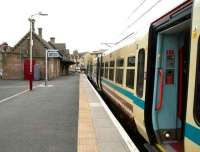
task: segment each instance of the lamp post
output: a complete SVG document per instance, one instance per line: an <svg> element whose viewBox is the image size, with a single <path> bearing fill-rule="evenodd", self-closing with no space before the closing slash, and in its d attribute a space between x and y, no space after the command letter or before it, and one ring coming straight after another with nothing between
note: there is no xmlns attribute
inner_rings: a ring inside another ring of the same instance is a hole
<svg viewBox="0 0 200 152"><path fill-rule="evenodd" d="M29 89L31 92L32 88L32 82L33 76L32 61L32 51L33 43L32 36L33 32L31 31L33 31L32 27L33 29L32 25L34 21L33 17L38 15L41 16L46 16L49 14L45 14L41 12L34 14L29 17L30 25L30 66L29 81Z"/></svg>

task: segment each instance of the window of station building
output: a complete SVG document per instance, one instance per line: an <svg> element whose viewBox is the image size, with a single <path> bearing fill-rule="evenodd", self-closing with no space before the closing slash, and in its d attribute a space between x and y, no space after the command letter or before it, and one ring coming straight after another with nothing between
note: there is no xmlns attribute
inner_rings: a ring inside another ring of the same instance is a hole
<svg viewBox="0 0 200 152"><path fill-rule="evenodd" d="M116 79L115 77L116 83L123 84L123 76L124 66L123 68L124 63L124 59L120 58L122 59L117 59L116 64L117 65L116 70Z"/></svg>
<svg viewBox="0 0 200 152"><path fill-rule="evenodd" d="M194 115L194 119L198 126L200 126L200 38L199 36L198 45L197 55L196 70L196 80L195 89L194 104L194 109L193 113Z"/></svg>
<svg viewBox="0 0 200 152"><path fill-rule="evenodd" d="M128 58L127 63L127 67L130 67L135 66L135 56L131 56L129 57Z"/></svg>
<svg viewBox="0 0 200 152"><path fill-rule="evenodd" d="M136 92L137 96L141 97L143 96L143 92L144 78L144 73L145 57L145 51L144 49L140 49L138 55L138 62L137 67L138 65L137 70L137 83Z"/></svg>

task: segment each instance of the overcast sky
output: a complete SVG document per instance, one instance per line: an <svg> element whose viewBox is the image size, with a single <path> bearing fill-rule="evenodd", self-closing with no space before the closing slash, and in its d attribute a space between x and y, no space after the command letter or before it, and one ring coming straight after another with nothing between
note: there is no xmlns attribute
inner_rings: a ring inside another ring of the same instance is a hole
<svg viewBox="0 0 200 152"><path fill-rule="evenodd" d="M162 0L146 15L135 24L131 26L130 25L147 10L159 0L1 0L0 17L1 20L0 25L0 42L8 42L9 45L13 46L28 32L29 26L28 17L40 11L50 14L47 16L39 16L35 17L36 21L36 32L38 27L43 27L43 38L48 41L50 37L55 37L57 42L64 42L70 50L71 52L77 48L80 52L85 51L91 51L106 47L100 44L102 42L115 42L119 40L135 29L137 29L133 26L141 27L145 25L145 22L148 22L168 11L175 6L184 1L185 0ZM136 12L132 13L142 2L143 4Z"/></svg>

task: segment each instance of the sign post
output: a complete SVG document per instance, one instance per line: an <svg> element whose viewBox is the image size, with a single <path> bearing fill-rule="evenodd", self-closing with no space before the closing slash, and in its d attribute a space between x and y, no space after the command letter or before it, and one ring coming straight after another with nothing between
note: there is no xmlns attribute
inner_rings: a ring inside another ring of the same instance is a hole
<svg viewBox="0 0 200 152"><path fill-rule="evenodd" d="M45 58L45 86L47 86L48 76L48 50L46 50L45 55L46 53Z"/></svg>

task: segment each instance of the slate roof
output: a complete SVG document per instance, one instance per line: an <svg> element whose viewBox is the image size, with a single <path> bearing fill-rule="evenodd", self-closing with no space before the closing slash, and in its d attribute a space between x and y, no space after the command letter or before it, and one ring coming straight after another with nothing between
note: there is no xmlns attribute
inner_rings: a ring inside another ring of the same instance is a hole
<svg viewBox="0 0 200 152"><path fill-rule="evenodd" d="M48 43L54 48L59 50L59 52L63 55L68 55L69 54L66 49L66 44L64 43L52 43L49 41Z"/></svg>
<svg viewBox="0 0 200 152"><path fill-rule="evenodd" d="M65 56L64 60L68 62L69 59L70 61L70 56L69 51L70 50L66 49L66 44L64 43L54 43L48 42L41 37L37 34L34 31L33 33L33 37L35 38L43 44L44 48L49 49L55 49L59 50L59 53L63 56ZM23 41L29 38L30 32L29 30L28 34L27 32L24 37L19 41L17 43L13 48L13 50L17 48ZM13 53L19 54L17 52L13 52L12 50L12 54Z"/></svg>
<svg viewBox="0 0 200 152"><path fill-rule="evenodd" d="M54 43L54 44L50 42L48 42L41 37L37 34L34 32L33 33L33 37L34 37L38 40L43 44L45 48L50 49L55 49L59 50L59 51L61 54L66 56L69 55L69 51L67 51L66 46L66 44L64 43ZM14 49L19 46L22 42L28 38L29 38L30 32L28 32L13 48Z"/></svg>
<svg viewBox="0 0 200 152"><path fill-rule="evenodd" d="M50 49L56 49L54 48L46 41L39 36L38 36L34 31L32 36L36 38L38 40L43 44L45 48ZM13 49L14 49L18 46L25 40L28 38L29 38L30 32L29 32L14 46Z"/></svg>

